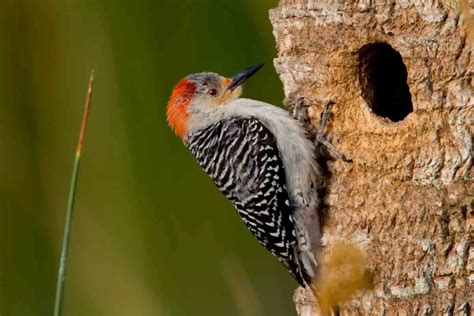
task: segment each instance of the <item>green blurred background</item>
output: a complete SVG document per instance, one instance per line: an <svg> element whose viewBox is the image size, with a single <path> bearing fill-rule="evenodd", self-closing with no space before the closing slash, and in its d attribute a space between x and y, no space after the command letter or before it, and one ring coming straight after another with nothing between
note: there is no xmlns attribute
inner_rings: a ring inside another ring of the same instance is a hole
<svg viewBox="0 0 474 316"><path fill-rule="evenodd" d="M281 84L271 64L276 54L268 12L278 2L267 0L114 0L0 0L0 315L47 315L52 313L59 252L73 157L90 68L97 70L92 111L83 154L65 295L64 315L294 315L291 296L296 284L279 263L258 244L244 226L230 204L224 199L167 125L165 118L165 106L174 84L189 72L214 71L229 76L246 67L261 61L267 66L246 84L245 96L280 105L283 97Z"/></svg>

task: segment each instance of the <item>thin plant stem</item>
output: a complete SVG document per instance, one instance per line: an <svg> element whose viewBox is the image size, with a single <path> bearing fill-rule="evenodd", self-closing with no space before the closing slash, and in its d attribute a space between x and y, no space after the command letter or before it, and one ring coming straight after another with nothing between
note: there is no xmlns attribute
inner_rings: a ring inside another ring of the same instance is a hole
<svg viewBox="0 0 474 316"><path fill-rule="evenodd" d="M93 87L94 73L92 69L90 76L87 94L78 142L76 150L69 193L64 230L59 266L54 307L54 316L58 316L62 315L62 309L64 294L64 290L66 274L66 269L71 233L71 229L73 218L73 214L76 191L83 141L90 110Z"/></svg>

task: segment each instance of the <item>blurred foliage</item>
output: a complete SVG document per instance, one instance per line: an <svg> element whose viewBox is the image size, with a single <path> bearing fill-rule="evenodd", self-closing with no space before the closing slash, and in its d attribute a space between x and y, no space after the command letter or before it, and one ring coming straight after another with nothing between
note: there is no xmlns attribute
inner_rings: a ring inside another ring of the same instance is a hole
<svg viewBox="0 0 474 316"><path fill-rule="evenodd" d="M276 0L100 0L0 0L0 226L0 312L1 316L20 315L49 315L53 309L54 290L69 180L89 71L96 69L96 81L90 122L83 154L65 295L65 315L292 315L291 295L296 284L280 264L257 243L241 222L236 213L168 127L165 120L165 106L172 87L182 77L192 72L213 71L229 76L250 65L262 62L267 66L247 83L245 96L281 105L282 89L271 63L276 54L267 10L277 5Z"/></svg>

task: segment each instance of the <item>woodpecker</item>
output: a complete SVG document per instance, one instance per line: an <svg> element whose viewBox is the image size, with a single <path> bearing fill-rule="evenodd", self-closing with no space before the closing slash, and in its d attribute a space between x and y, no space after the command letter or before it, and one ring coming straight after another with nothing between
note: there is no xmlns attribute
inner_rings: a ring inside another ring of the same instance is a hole
<svg viewBox="0 0 474 316"><path fill-rule="evenodd" d="M243 70L229 79L211 71L188 75L177 83L172 93L167 106L167 119L170 126L181 139L226 198L233 204L246 226L262 245L278 258L301 286L310 285L317 272L316 255L320 240L318 208L320 201L317 190L321 184L322 174L315 157L315 145L308 138L302 125L285 110L270 104L250 99L240 98L243 83L264 65L260 64Z"/></svg>

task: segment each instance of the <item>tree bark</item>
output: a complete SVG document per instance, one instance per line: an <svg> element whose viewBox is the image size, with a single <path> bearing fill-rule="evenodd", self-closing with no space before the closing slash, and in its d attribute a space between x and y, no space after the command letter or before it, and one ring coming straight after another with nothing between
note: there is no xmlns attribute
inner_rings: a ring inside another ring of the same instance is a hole
<svg viewBox="0 0 474 316"><path fill-rule="evenodd" d="M343 240L363 250L367 258L366 265L373 275L373 290L360 291L349 300L339 303L342 315L469 315L474 299L474 191L472 176L474 103L473 81L474 57L469 24L474 7L461 12L467 2L448 0L429 1L359 0L336 1L322 0L280 0L279 6L270 12L278 53L274 65L283 83L286 97L292 94L305 98L313 129L319 120L319 114L329 101L336 102L327 132L333 145L351 159L353 163L334 160L328 163L329 178L324 201L327 206L322 231L322 243L325 249ZM319 308L310 291L299 289L295 292L295 302L299 315L319 315Z"/></svg>

